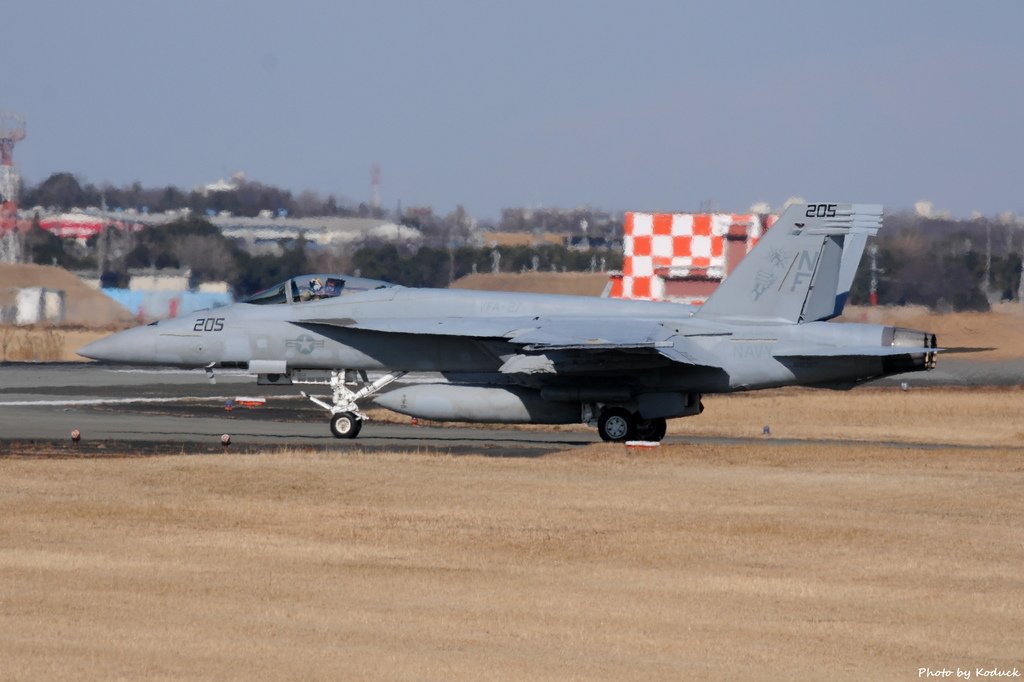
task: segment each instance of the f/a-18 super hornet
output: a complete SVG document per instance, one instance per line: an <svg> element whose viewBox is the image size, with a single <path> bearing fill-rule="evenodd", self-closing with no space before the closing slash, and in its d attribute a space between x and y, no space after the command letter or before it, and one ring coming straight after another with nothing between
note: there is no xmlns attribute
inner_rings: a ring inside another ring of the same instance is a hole
<svg viewBox="0 0 1024 682"><path fill-rule="evenodd" d="M934 368L937 347L933 333L880 325L830 322L842 309L867 238L881 228L881 206L809 202L791 206L702 306L556 295L408 288L374 280L324 275L299 276L233 305L158 322L114 334L80 349L83 356L117 363L167 365L200 368L243 367L267 385L320 381L330 386L331 396L306 396L328 411L334 436L355 438L366 418L360 407L368 401L407 415L434 420L551 424L583 422L596 426L604 441L660 440L666 432L666 419L700 414L702 395L794 385L846 388L887 375ZM440 373L437 383L398 383L382 391L407 372ZM370 381L368 371L384 374Z"/></svg>

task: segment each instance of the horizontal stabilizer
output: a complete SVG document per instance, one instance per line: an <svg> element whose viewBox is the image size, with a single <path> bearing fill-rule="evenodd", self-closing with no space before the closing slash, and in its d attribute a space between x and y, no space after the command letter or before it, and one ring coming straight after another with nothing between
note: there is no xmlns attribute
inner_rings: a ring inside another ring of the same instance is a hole
<svg viewBox="0 0 1024 682"><path fill-rule="evenodd" d="M935 349L945 353L946 354L958 354L973 353L990 352L998 349L994 347L949 347L951 348Z"/></svg>

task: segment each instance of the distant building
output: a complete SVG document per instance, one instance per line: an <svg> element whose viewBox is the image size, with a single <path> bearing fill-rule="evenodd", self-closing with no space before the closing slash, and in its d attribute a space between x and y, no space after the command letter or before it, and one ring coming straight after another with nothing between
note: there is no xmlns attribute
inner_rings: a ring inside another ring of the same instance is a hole
<svg viewBox="0 0 1024 682"><path fill-rule="evenodd" d="M166 291L185 291L190 289L191 269L179 269L144 270L130 269L128 289L132 291L145 291L149 292Z"/></svg>
<svg viewBox="0 0 1024 682"><path fill-rule="evenodd" d="M617 227L620 219L618 215L585 207L571 209L539 207L541 208L502 208L499 230L506 232L526 232L535 231L610 237L617 232Z"/></svg>
<svg viewBox="0 0 1024 682"><path fill-rule="evenodd" d="M246 176L244 172L238 171L232 175L230 180L221 178L198 189L204 197L212 193L236 191L241 185L245 184Z"/></svg>
<svg viewBox="0 0 1024 682"><path fill-rule="evenodd" d="M58 325L63 323L66 315L65 291L42 287L14 288L0 289L0 324L31 325L43 323Z"/></svg>
<svg viewBox="0 0 1024 682"><path fill-rule="evenodd" d="M54 234L58 237L83 241L100 233L105 227L110 226L120 230L136 230L142 227L131 220L127 221L120 219L111 219L103 215L89 213L82 211L71 211L57 214L40 215L39 224L41 228Z"/></svg>
<svg viewBox="0 0 1024 682"><path fill-rule="evenodd" d="M378 218L358 218L333 216L294 218L267 211L256 217L235 216L227 212L205 217L226 236L243 242L248 249L258 251L262 245L297 239L301 236L312 244L324 247L354 243L368 239L386 242L419 243L423 238L422 232L415 228ZM41 206L19 212L19 227L26 229L35 215L39 215L40 227L63 238L76 239L83 242L109 226L122 231L136 231L146 227L162 226L189 216L189 209L176 210L153 214L134 210L103 210L93 207L62 212L49 212Z"/></svg>
<svg viewBox="0 0 1024 682"><path fill-rule="evenodd" d="M310 243L324 247L358 242L367 239L389 242L421 242L423 234L417 229L379 218L321 217L292 218L272 216L264 217L217 216L209 220L227 237L241 240L250 248L262 243L297 239L301 236Z"/></svg>
<svg viewBox="0 0 1024 682"><path fill-rule="evenodd" d="M192 288L192 273L190 269L129 269L129 283L128 288L102 287L98 272L80 272L76 274L85 282L125 308L139 321L172 318L199 310L227 305L235 301L229 285L224 281L206 282Z"/></svg>

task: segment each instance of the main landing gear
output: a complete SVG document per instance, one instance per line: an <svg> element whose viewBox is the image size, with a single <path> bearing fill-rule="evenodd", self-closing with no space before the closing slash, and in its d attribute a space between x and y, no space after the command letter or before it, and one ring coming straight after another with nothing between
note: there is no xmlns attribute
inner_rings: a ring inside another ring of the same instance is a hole
<svg viewBox="0 0 1024 682"><path fill-rule="evenodd" d="M624 442L630 440L659 441L665 437L667 426L665 418L658 418L647 420L621 407L607 407L601 411L597 424L599 435L605 442Z"/></svg>
<svg viewBox="0 0 1024 682"><path fill-rule="evenodd" d="M332 390L331 403L302 391L302 395L331 413L330 430L336 438L355 438L359 433L363 423L367 418L359 409L357 402L369 397L392 382L404 376L407 372L392 372L370 382L364 371L339 370L331 372L330 381L308 381L295 383L313 383L329 385ZM357 387L353 391L349 386Z"/></svg>

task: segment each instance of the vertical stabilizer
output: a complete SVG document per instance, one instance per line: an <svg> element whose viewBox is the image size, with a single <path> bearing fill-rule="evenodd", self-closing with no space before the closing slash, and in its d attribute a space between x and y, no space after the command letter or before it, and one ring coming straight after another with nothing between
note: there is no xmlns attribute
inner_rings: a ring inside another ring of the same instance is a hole
<svg viewBox="0 0 1024 682"><path fill-rule="evenodd" d="M845 305L849 297L857 270L867 244L868 235L866 231L858 231L849 233L845 236L837 290L835 300L835 305L832 317L836 317L842 314Z"/></svg>
<svg viewBox="0 0 1024 682"><path fill-rule="evenodd" d="M695 315L701 317L760 323L798 323L832 318L841 311L868 236L876 234L881 225L881 206L861 204L811 203L791 205L751 252L740 263Z"/></svg>

